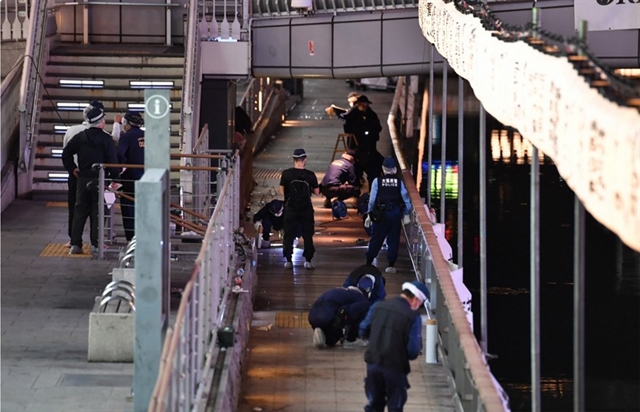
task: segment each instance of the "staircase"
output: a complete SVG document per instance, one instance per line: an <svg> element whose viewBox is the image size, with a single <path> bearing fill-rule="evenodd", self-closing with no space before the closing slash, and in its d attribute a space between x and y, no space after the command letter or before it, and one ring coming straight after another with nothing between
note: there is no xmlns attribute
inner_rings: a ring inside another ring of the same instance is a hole
<svg viewBox="0 0 640 412"><path fill-rule="evenodd" d="M35 135L36 142L36 152L33 164L33 198L43 200L66 200L67 184L67 173L62 164L61 156L63 137L67 127L83 122L82 112L85 106L94 99L104 104L107 121L106 131L110 133L115 115L124 113L128 110L144 110L144 89L152 86L135 86L130 82L156 82L153 87L169 89L172 107L170 116L172 152L178 152L184 57L184 50L180 47L137 45L73 45L56 46L51 52L44 73L44 83Z"/></svg>

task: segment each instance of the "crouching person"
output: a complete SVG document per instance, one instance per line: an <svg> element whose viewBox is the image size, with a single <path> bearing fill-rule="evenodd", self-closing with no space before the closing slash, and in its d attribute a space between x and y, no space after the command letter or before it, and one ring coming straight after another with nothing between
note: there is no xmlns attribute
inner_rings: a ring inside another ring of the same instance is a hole
<svg viewBox="0 0 640 412"><path fill-rule="evenodd" d="M350 287L346 288L338 287L324 292L314 303L309 311L308 320L314 332L313 337L313 343L319 349L328 346L333 346L345 339L345 328L346 330L346 341L351 342L356 341L358 334L358 326L368 312L370 304L365 295L358 287Z"/></svg>
<svg viewBox="0 0 640 412"><path fill-rule="evenodd" d="M358 286L365 294L371 304L384 299L386 295L385 285L386 281L381 272L378 268L372 265L361 265L355 269L348 275L343 284L342 287Z"/></svg>
<svg viewBox="0 0 640 412"><path fill-rule="evenodd" d="M283 214L284 208L283 202L277 199L274 199L261 208L253 217L253 221L257 232L261 226L263 228L261 245L264 249L270 247L270 234L271 230L281 231L283 227L284 218Z"/></svg>

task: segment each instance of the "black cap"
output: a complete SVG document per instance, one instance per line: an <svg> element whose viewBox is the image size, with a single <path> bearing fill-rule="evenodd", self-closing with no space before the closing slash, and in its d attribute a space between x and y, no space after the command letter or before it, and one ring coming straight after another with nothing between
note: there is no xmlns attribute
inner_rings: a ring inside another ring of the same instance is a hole
<svg viewBox="0 0 640 412"><path fill-rule="evenodd" d="M101 109L104 111L104 107L103 104L98 101L91 101L89 104L90 106Z"/></svg>
<svg viewBox="0 0 640 412"><path fill-rule="evenodd" d="M139 127L144 125L144 121L142 116L139 112L133 111L127 111L125 115L124 114L124 119L132 126L134 126Z"/></svg>
<svg viewBox="0 0 640 412"><path fill-rule="evenodd" d="M295 159L302 158L306 158L307 156L307 155L304 149L300 148L296 149L295 149L292 156Z"/></svg>
<svg viewBox="0 0 640 412"><path fill-rule="evenodd" d="M356 103L363 103L372 104L372 102L368 100L367 96L363 95L360 95L356 101Z"/></svg>
<svg viewBox="0 0 640 412"><path fill-rule="evenodd" d="M102 109L98 107L92 106L90 110L84 113L86 121L91 124L95 123L101 119L105 116L104 113L103 109Z"/></svg>

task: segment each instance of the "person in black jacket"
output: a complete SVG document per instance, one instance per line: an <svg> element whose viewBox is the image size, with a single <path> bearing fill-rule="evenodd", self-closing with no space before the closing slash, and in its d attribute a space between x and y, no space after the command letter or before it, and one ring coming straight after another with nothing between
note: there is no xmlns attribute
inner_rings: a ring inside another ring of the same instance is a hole
<svg viewBox="0 0 640 412"><path fill-rule="evenodd" d="M281 200L274 199L261 208L258 212L253 215L253 221L256 226L257 231L261 225L263 229L262 236L262 247L267 248L270 246L270 235L271 229L279 231L283 229L284 221L284 206Z"/></svg>
<svg viewBox="0 0 640 412"><path fill-rule="evenodd" d="M330 164L320 185L320 191L325 196L324 207L331 208L332 198L336 198L341 201L353 197L358 197L360 194L360 187L359 182L356 177L354 165L356 152L350 149L341 155L341 158L335 160Z"/></svg>
<svg viewBox="0 0 640 412"><path fill-rule="evenodd" d="M73 136L63 150L62 159L65 169L78 177L76 203L72 228L72 234L70 254L82 254L82 236L87 217L90 219L90 231L91 251L93 255L98 255L98 207L103 204L99 199L98 186L99 170L92 170L92 165L98 163L117 163L116 149L111 136L103 130L105 125L105 115L102 108L94 107L83 114L89 127L85 130ZM120 169L114 168L106 169L106 178L117 178ZM77 155L77 165L74 159L74 155Z"/></svg>
<svg viewBox="0 0 640 412"><path fill-rule="evenodd" d="M409 386L407 376L410 372L410 365L409 361L417 358L422 347L422 322L418 311L429 297L429 292L424 283L417 281L405 282L402 286L401 296L377 302L372 305L364 320L360 324L359 328L360 336L364 339L368 339L368 345L364 357L367 369L367 375L365 379L365 392L369 402L365 407L365 412L383 412L386 406L389 412L402 412L407 399L407 390Z"/></svg>
<svg viewBox="0 0 640 412"><path fill-rule="evenodd" d="M313 235L315 228L314 211L311 199L312 194L319 195L319 186L315 173L306 169L307 154L303 148L294 149L293 158L294 167L282 171L280 182L280 190L285 199L284 226L283 254L286 259L284 266L287 270L293 268L292 260L294 239L299 227L304 241L304 247L303 256L306 260L304 267L311 270L315 268L311 261L315 252L315 248L313 244Z"/></svg>
<svg viewBox="0 0 640 412"><path fill-rule="evenodd" d="M359 179L361 175L360 170L366 172L369 187L375 178L379 176L383 157L377 150L377 145L382 127L377 114L368 106L372 103L365 95L361 95L357 99L355 104L352 109L345 113L340 115L346 122L344 128L345 132L354 134L357 141L356 156L358 175Z"/></svg>
<svg viewBox="0 0 640 412"><path fill-rule="evenodd" d="M314 303L309 311L308 320L314 332L313 337L313 343L319 349L335 345L345 339L345 328L347 342L353 342L357 339L359 331L358 326L369 310L370 304L363 292L357 287L352 286L345 288L341 287L333 288L323 293Z"/></svg>
<svg viewBox="0 0 640 412"><path fill-rule="evenodd" d="M144 120L139 112L127 111L122 120L124 132L121 136L118 142L117 154L119 163L123 164L140 165L144 165L145 133L141 128L144 124ZM128 242L133 239L135 232L135 208L134 201L121 195L120 199L122 218L125 235ZM138 168L126 167L120 175L123 193L131 197L135 198L135 181L140 179L144 173L144 168Z"/></svg>
<svg viewBox="0 0 640 412"><path fill-rule="evenodd" d="M379 269L371 265L361 265L353 270L347 277L342 285L343 287L356 286L363 290L369 301L372 304L387 297L385 288L386 280Z"/></svg>

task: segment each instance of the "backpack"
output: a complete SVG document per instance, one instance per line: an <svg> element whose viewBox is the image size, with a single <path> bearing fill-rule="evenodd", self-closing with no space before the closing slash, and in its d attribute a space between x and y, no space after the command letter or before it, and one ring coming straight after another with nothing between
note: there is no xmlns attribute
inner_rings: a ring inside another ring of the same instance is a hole
<svg viewBox="0 0 640 412"><path fill-rule="evenodd" d="M301 180L292 180L289 184L289 197L287 201L287 207L293 210L303 210L311 206L311 193L310 188L308 182Z"/></svg>

